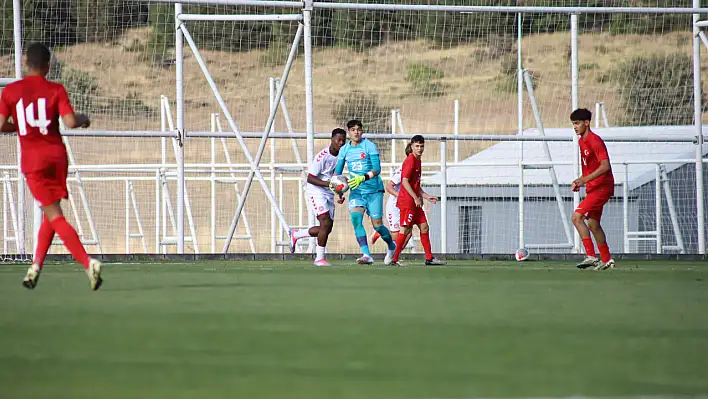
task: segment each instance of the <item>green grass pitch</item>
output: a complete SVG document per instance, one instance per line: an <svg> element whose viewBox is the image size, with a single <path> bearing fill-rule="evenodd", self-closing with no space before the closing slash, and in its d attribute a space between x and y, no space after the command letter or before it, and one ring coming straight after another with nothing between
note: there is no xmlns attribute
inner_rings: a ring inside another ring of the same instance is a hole
<svg viewBox="0 0 708 399"><path fill-rule="evenodd" d="M26 291L20 284L28 265L0 265L0 398L172 398L289 398L326 399L530 397L587 397L694 396L708 394L708 262L622 261L615 270L600 272L582 271L567 262L507 262L457 261L446 267L359 267L339 260L332 268L314 268L309 262L205 261L156 264L139 263L105 264L103 289L91 292L86 277L75 264L47 264L36 291Z"/></svg>

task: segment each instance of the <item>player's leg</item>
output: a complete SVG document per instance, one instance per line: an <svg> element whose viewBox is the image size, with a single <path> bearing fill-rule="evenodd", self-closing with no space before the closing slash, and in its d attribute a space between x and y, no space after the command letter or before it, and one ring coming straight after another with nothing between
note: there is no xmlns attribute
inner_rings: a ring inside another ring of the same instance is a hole
<svg viewBox="0 0 708 399"><path fill-rule="evenodd" d="M290 252L294 254L296 246L298 240L307 237L317 237L319 233L321 224L320 215L329 215L329 211L330 203L324 195L314 194L308 194L307 197L313 212L318 219L319 225L310 227L306 229L294 229L290 231ZM332 206L333 208L333 201Z"/></svg>
<svg viewBox="0 0 708 399"><path fill-rule="evenodd" d="M33 195L42 206L43 213L49 221L52 228L61 239L76 261L83 265L90 282L91 290L97 290L102 285L101 272L101 262L89 257L75 230L65 219L60 204L61 199L68 198L68 190L66 184L66 180L68 172L68 161L65 157L60 159L52 160L42 172L42 178L33 178L31 185L28 178L28 186Z"/></svg>
<svg viewBox="0 0 708 399"><path fill-rule="evenodd" d="M420 232L420 237L421 243L424 249L426 261L425 260L425 265L429 266L434 265L443 265L447 262L434 257L432 253L432 249L429 236L429 225L425 213L421 208L417 208L414 217L414 222L418 225Z"/></svg>
<svg viewBox="0 0 708 399"><path fill-rule="evenodd" d="M393 258L394 253L396 249L396 243L392 238L389 230L383 223L383 200L384 194L382 192L368 194L367 203L367 211L372 221L372 225L386 243L388 247L386 255L384 260L384 264L389 265Z"/></svg>
<svg viewBox="0 0 708 399"><path fill-rule="evenodd" d="M102 284L101 271L101 265L100 261L89 257L76 231L65 219L58 200L57 202L42 207L43 213L49 220L52 227L76 261L82 264L89 278L92 290L98 290Z"/></svg>
<svg viewBox="0 0 708 399"><path fill-rule="evenodd" d="M407 249L412 238L412 230L410 233L406 235L406 240L405 238L404 246L402 250Z"/></svg>
<svg viewBox="0 0 708 399"><path fill-rule="evenodd" d="M36 201L42 205L44 227L40 234L37 251L42 263L53 237L53 232L59 235L64 244L78 262L83 264L89 278L92 290L98 289L101 283L100 278L100 262L89 258L74 229L65 221L60 205L61 199L68 197L68 190L66 186L66 179L68 172L68 163L65 157L60 159L48 160L44 169L33 172L27 174L27 185ZM32 280L30 275L33 268L36 273L33 284L22 282L26 287L31 288L35 286L41 267L33 265L28 272L28 277ZM45 218L48 224L44 222Z"/></svg>
<svg viewBox="0 0 708 399"><path fill-rule="evenodd" d="M615 262L611 256L604 231L601 226L600 222L594 218L588 218L587 221L588 226L597 244L600 255L600 262L595 267L596 270L602 270L615 267Z"/></svg>
<svg viewBox="0 0 708 399"><path fill-rule="evenodd" d="M596 266L598 262L592 239L590 235L590 231L585 221L587 212L589 212L593 205L593 200L589 195L580 203L578 207L573 213L571 218L572 222L581 238L586 252L586 257L582 262L577 265L577 267L583 269Z"/></svg>
<svg viewBox="0 0 708 399"><path fill-rule="evenodd" d="M37 243L35 250L33 262L28 270L23 282L23 286L29 289L33 289L36 287L43 265L45 258L55 234L54 230L46 216L44 216L38 232Z"/></svg>
<svg viewBox="0 0 708 399"><path fill-rule="evenodd" d="M362 255L361 257L357 259L357 263L362 264L373 264L373 259L370 252L366 235L366 231L363 225L364 212L364 208L358 207L350 210L350 217L357 242L361 249Z"/></svg>
<svg viewBox="0 0 708 399"><path fill-rule="evenodd" d="M361 194L359 194L357 190L352 190L350 196L348 205L351 221L357 242L360 247L362 252L362 256L356 260L358 264L371 264L374 262L369 249L366 231L363 225L363 221L367 203Z"/></svg>
<svg viewBox="0 0 708 399"><path fill-rule="evenodd" d="M314 263L317 266L332 266L326 261L325 257L326 247L328 239L333 227L333 222L334 204L332 204L332 209L327 213L317 216L320 223L317 230L317 238L316 257Z"/></svg>
<svg viewBox="0 0 708 399"><path fill-rule="evenodd" d="M389 197L386 203L386 213L389 231L394 242L396 241L398 234L400 230L400 212L396 204L396 197ZM376 241L381 237L377 230L372 234L371 241L373 245Z"/></svg>
<svg viewBox="0 0 708 399"><path fill-rule="evenodd" d="M54 237L55 233L48 218L44 215L43 215L41 224L38 232L38 236L33 263L37 265L41 271L43 264Z"/></svg>
<svg viewBox="0 0 708 399"><path fill-rule="evenodd" d="M413 218L414 218L415 210L406 208L400 208L400 222L401 230L398 235L396 241L396 247L392 261L393 264L398 264L400 255L405 246L405 244L412 234Z"/></svg>
<svg viewBox="0 0 708 399"><path fill-rule="evenodd" d="M409 240L412 235L412 225L406 226L401 224L401 229L398 234L396 240L396 248L392 258L391 265L396 266L401 266L399 259L400 259L400 255L402 251L405 246L405 243Z"/></svg>
<svg viewBox="0 0 708 399"><path fill-rule="evenodd" d="M601 226L600 222L604 205L607 201L603 198L597 202L602 204L600 205L588 213L587 224L597 244L600 255L600 262L595 266L595 270L602 270L616 267L615 266L615 261L612 259L607 242L605 233Z"/></svg>
<svg viewBox="0 0 708 399"><path fill-rule="evenodd" d="M379 233L380 237L386 242L387 246L387 252L385 256L384 262L385 266L391 264L396 247L396 244L392 237L390 232L387 227L383 223L382 217L376 218L372 217L371 220L375 231Z"/></svg>

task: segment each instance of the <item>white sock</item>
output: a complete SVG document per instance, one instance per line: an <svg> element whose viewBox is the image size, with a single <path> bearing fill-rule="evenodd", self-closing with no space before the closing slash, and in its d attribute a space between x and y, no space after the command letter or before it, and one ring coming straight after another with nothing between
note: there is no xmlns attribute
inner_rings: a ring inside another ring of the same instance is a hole
<svg viewBox="0 0 708 399"><path fill-rule="evenodd" d="M294 233L294 237L299 240L299 239L303 238L308 237L310 236L309 232L309 228L307 229L300 229L295 231Z"/></svg>
<svg viewBox="0 0 708 399"><path fill-rule="evenodd" d="M314 260L321 260L325 258L325 247L324 247L317 245L316 248L316 259Z"/></svg>

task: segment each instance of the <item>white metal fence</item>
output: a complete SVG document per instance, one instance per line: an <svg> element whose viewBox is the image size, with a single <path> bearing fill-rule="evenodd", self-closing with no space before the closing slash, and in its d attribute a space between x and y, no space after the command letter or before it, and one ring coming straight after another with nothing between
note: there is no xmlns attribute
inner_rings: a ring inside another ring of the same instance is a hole
<svg viewBox="0 0 708 399"><path fill-rule="evenodd" d="M72 159L70 212L91 252L283 252L287 229L311 225L315 219L303 199L303 172L319 146L325 146L328 133L315 134L315 93L321 88L313 77L313 14L321 10L386 10L391 12L494 13L517 13L520 27L524 13L568 15L569 32L570 101L563 106L562 115L581 105L578 17L590 14L693 14L692 36L694 125L666 138L661 132L669 127L644 127L660 134L607 135L609 143L635 143L653 148L636 157L615 155L610 148L618 184L616 199L621 205L619 215L608 215L611 237L621 238L613 247L614 252L660 252L705 253L706 233L704 170L706 148L702 128L700 43L708 44L699 15L708 11L695 0L693 8L612 7L512 7L376 4L323 2L202 0L157 2L174 3L175 61L174 119L168 96L160 97L161 130L65 131L69 142L82 144L82 159ZM581 249L568 217L581 198L579 193L568 193L566 175L580 175L577 139L568 128L562 135L545 134L544 111L535 97L533 75L524 68L522 29L517 29L516 53L517 134L460 134L460 101L450 102L453 131L425 135L438 144L429 148L425 166L429 189L441 195L441 203L429 209L437 252L502 252L522 246L550 252L573 252ZM280 79L270 78L269 113L262 132L242 132L188 27L191 21L298 21ZM3 156L3 251L29 254L33 241L27 232L38 229L38 211L28 203L28 194L18 170L16 152ZM185 128L185 41L218 106L209 122L210 132ZM391 172L402 159L402 141L420 131L403 126L408 115L395 108L391 113L391 134L373 134L382 144L390 140L385 168ZM303 49L304 130L296 128L284 95L300 45ZM460 143L473 142L491 150L501 143L517 142L521 152L490 161L478 158L461 159ZM182 13L183 4L238 4L259 7L262 13L230 15ZM515 169L513 180L499 175L505 183L462 181L449 178L454 170L464 174L482 170L502 170ZM330 241L330 251L355 252L343 206L338 214L334 239ZM14 56L15 78L22 77L20 1L15 1L15 49ZM101 156L83 156L113 150L125 153L119 162L86 163ZM537 143L545 159L524 160L524 143ZM654 169L650 180L638 175L633 186L632 165L649 165ZM558 143L571 145L572 156L560 160L553 155ZM684 144L671 158L664 157L662 144ZM609 124L605 105L598 102L596 123ZM529 135L523 118L530 107L534 135ZM285 121L284 133L276 133L275 122L280 113ZM299 9L297 14L274 13L280 8ZM549 180L527 180L540 172ZM299 141L305 141L305 157L300 154ZM6 136L1 139L9 145L14 138ZM83 143L84 137L93 137L92 144ZM653 194L650 202L646 197L647 189ZM285 151L292 155L278 160ZM690 146L693 156L684 155Z"/></svg>

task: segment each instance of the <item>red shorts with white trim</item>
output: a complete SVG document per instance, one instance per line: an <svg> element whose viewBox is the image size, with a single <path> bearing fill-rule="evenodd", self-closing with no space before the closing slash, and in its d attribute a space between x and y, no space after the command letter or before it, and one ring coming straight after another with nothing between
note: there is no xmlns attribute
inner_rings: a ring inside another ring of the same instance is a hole
<svg viewBox="0 0 708 399"><path fill-rule="evenodd" d="M400 209L400 225L403 227L407 227L415 225L419 225L423 223L427 223L427 218L423 208L419 207L414 208L404 208Z"/></svg>
<svg viewBox="0 0 708 399"><path fill-rule="evenodd" d="M43 169L33 171L25 173L28 187L35 200L43 206L47 206L69 197L66 183L68 172L68 162L66 158L60 157L56 159L49 160Z"/></svg>
<svg viewBox="0 0 708 399"><path fill-rule="evenodd" d="M587 195L575 210L575 212L579 213L590 219L593 219L600 222L604 206L614 194L612 189L601 187L599 187L586 194Z"/></svg>

